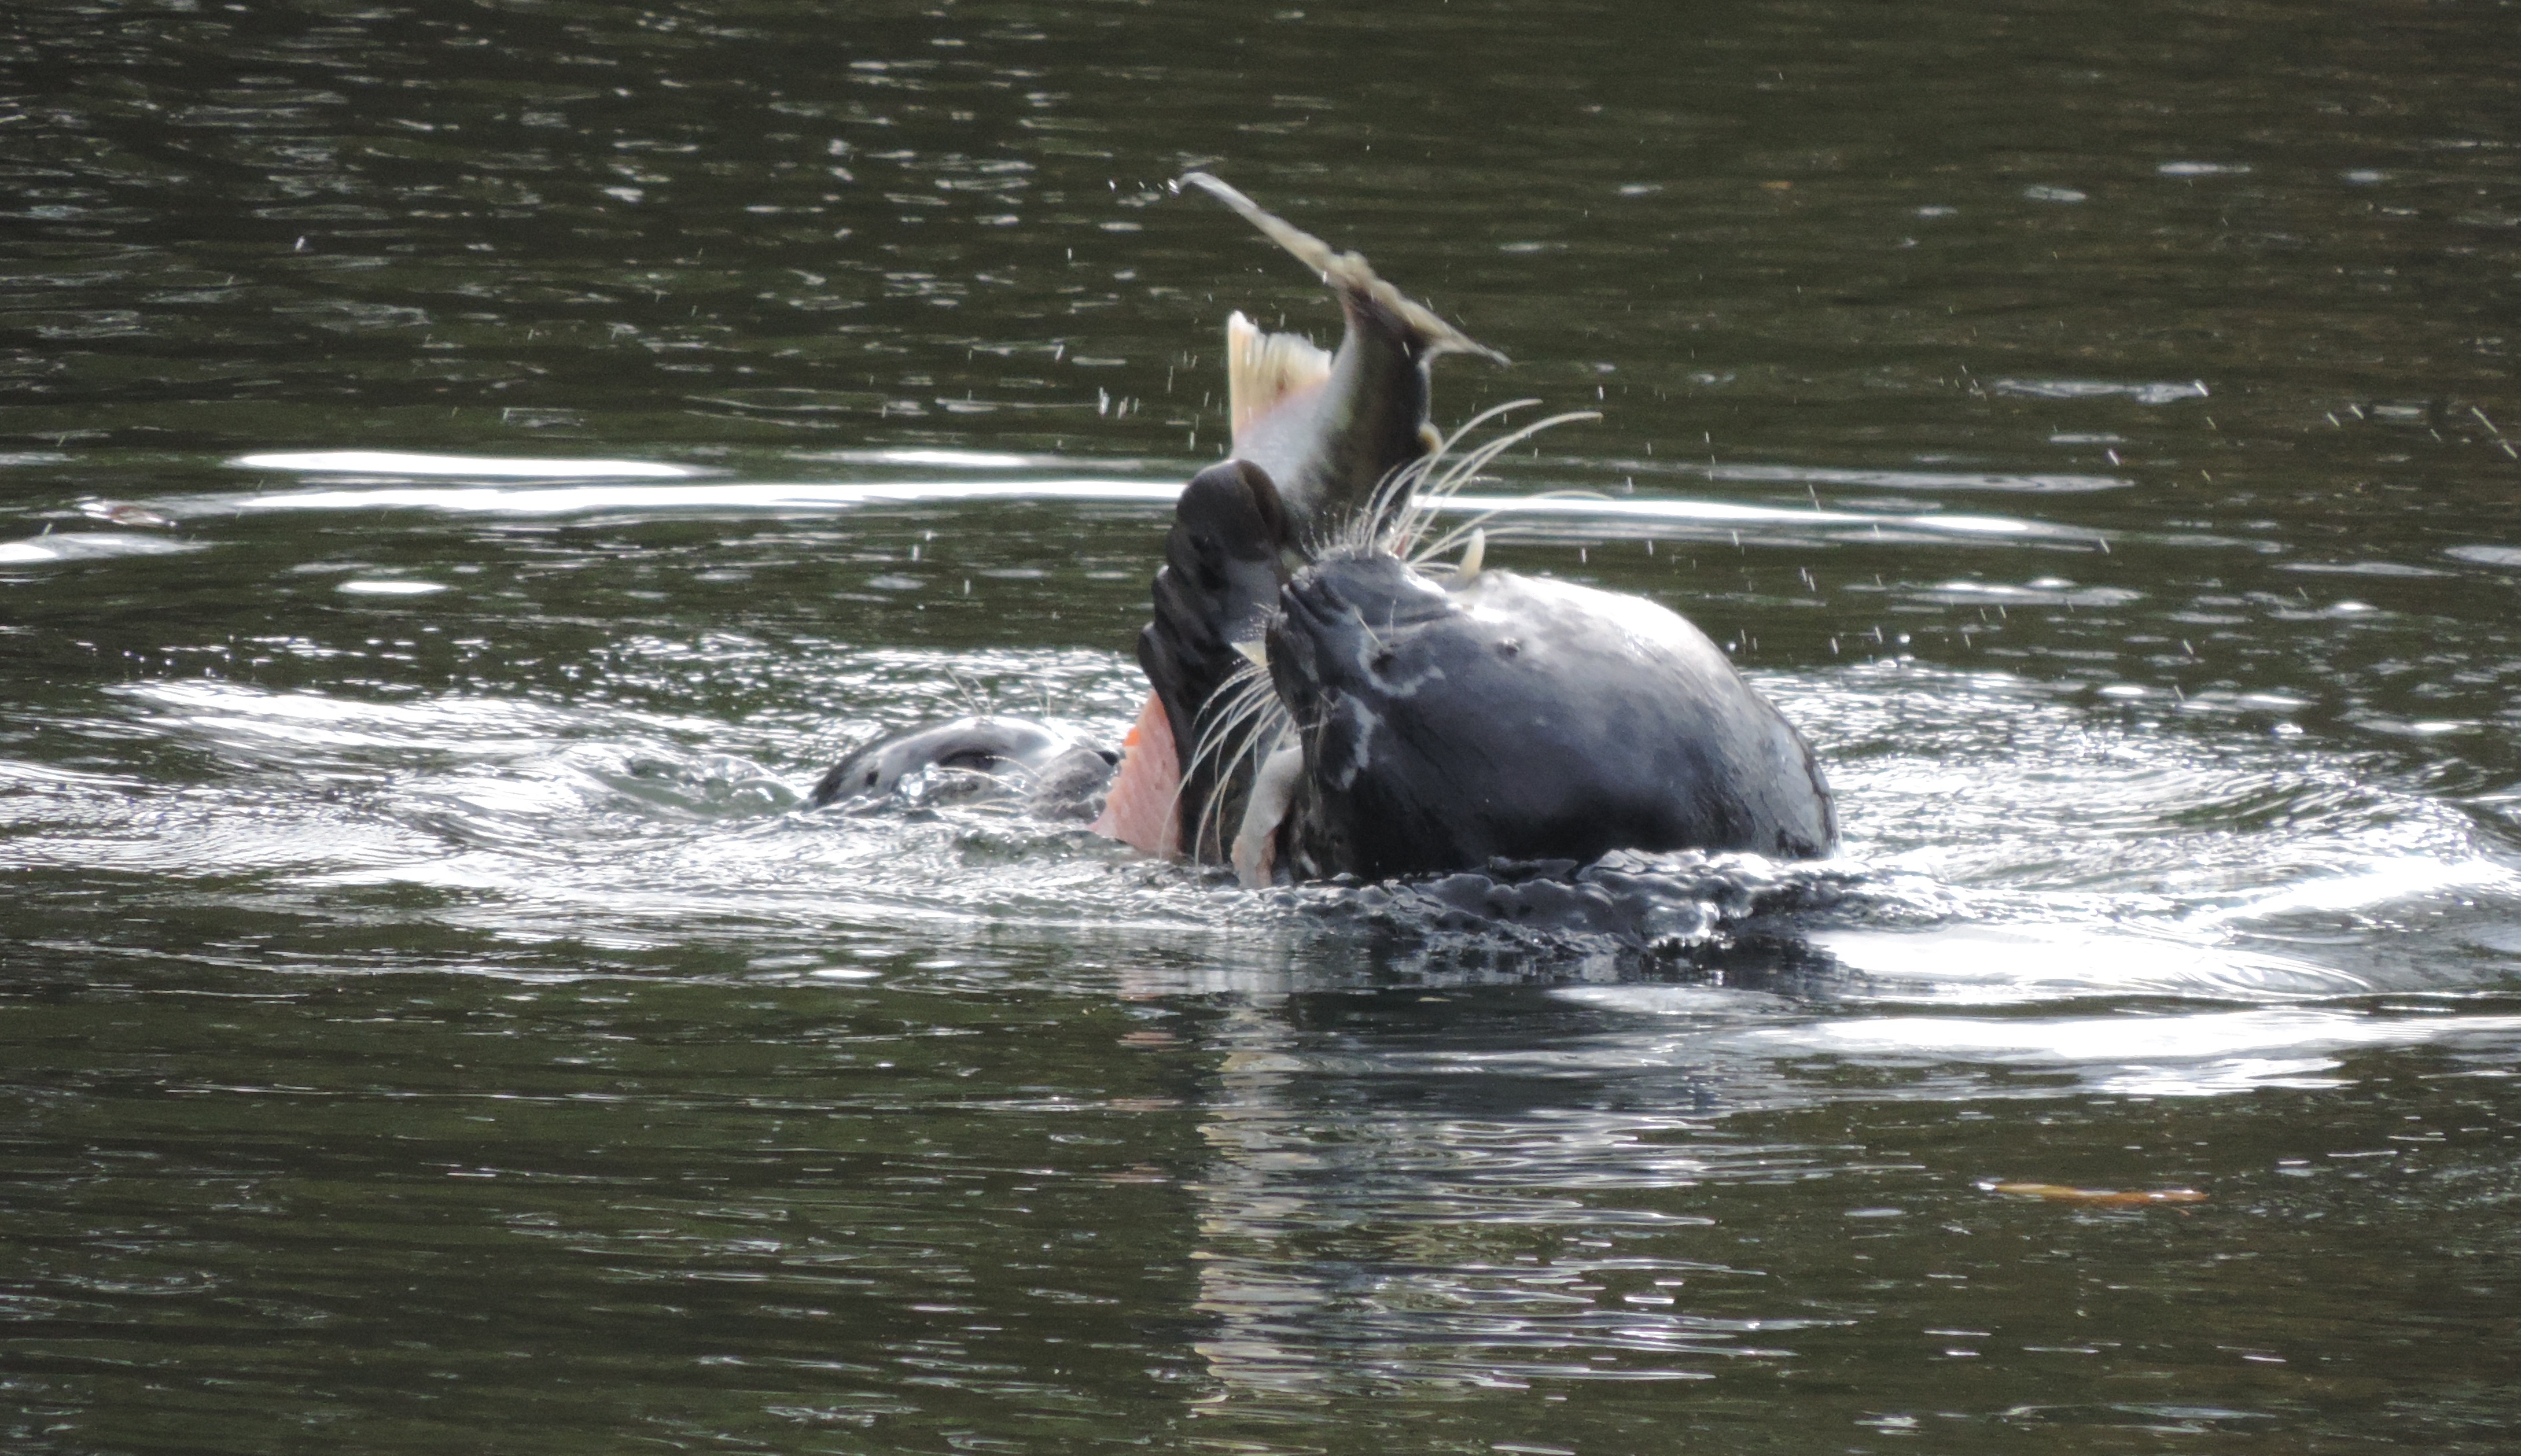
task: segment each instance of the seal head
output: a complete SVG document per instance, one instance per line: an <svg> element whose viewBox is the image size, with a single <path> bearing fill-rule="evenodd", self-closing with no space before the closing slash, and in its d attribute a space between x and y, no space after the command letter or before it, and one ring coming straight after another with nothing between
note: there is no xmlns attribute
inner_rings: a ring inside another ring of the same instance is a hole
<svg viewBox="0 0 2521 1456"><path fill-rule="evenodd" d="M1305 767L1278 832L1281 861L1298 878L1344 873L1374 879L1478 867L1497 858L1591 860L1615 848L1746 850L1786 859L1826 855L1836 843L1835 810L1811 748L1695 625L1651 601L1495 569L1449 586L1386 553L1367 553L1317 562L1288 582L1267 632L1268 674L1301 741Z"/></svg>

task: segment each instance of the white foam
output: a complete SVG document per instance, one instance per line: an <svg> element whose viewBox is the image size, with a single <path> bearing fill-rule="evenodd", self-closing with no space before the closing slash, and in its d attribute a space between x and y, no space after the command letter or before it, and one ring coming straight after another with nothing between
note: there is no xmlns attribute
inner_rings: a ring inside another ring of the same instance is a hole
<svg viewBox="0 0 2521 1456"><path fill-rule="evenodd" d="M494 758L546 753L572 725L568 717L534 705L492 699L445 698L407 703L376 702L310 691L275 692L230 682L184 680L141 683L112 690L148 702L168 720L229 742L257 741L341 749L388 748Z"/></svg>
<svg viewBox="0 0 2521 1456"><path fill-rule="evenodd" d="M1788 466L1719 465L1703 469L1709 479L1762 482L1797 482L1839 486L1928 491L1989 491L2026 493L2086 493L2126 488L2134 482L2120 477L2046 473L1970 473L1906 470L1857 470Z"/></svg>
<svg viewBox="0 0 2521 1456"><path fill-rule="evenodd" d="M2032 923L2012 925L1960 925L1923 932L1825 930L1812 933L1810 942L1869 980L1868 993L1874 998L1994 1005L2094 994L2162 994L2258 1000L2336 996L2373 989L2360 977L2303 960L2132 929Z"/></svg>
<svg viewBox="0 0 2521 1456"><path fill-rule="evenodd" d="M740 510L843 509L873 504L1017 498L1170 503L1178 494L1179 484L1103 479L1006 479L863 483L747 484L734 482L681 485L417 486L280 492L222 499L223 509L253 511L359 511L400 508L474 514L554 516L622 510Z"/></svg>
<svg viewBox="0 0 2521 1456"><path fill-rule="evenodd" d="M1178 481L1090 478L1001 478L854 482L715 482L684 484L410 485L286 491L209 498L201 509L221 511L369 511L399 508L473 514L558 516L603 511L847 509L871 505L1003 499L1025 499L1171 504L1182 489ZM2088 539L2094 534L2013 518L1940 513L1883 514L1775 507L1666 497L1515 496L1461 495L1436 503L1445 513L1669 523L1705 526L1879 528L1960 536Z"/></svg>
<svg viewBox="0 0 2521 1456"><path fill-rule="evenodd" d="M548 479L646 478L690 478L703 473L690 468L655 462L474 457L380 451L291 452L247 455L228 462L233 467L304 473L408 477Z"/></svg>
<svg viewBox="0 0 2521 1456"><path fill-rule="evenodd" d="M2183 918L2186 925L2203 929L2238 922L2264 921L2298 911L2332 915L2389 904L2438 898L2451 891L2488 889L2509 894L2521 889L2521 874L2486 859L2451 860L2411 856L2392 859L2347 874L2313 878L2269 889L2230 905L2200 908Z"/></svg>
<svg viewBox="0 0 2521 1456"><path fill-rule="evenodd" d="M1626 496L1614 498L1552 496L1516 497L1456 495L1438 504L1445 511L1484 514L1661 521L1692 523L1801 526L1876 526L1964 535L2032 536L2061 535L2089 540L2094 532L2071 531L2035 522L1999 517L1936 513L1899 515L1758 506L1686 499Z"/></svg>
<svg viewBox="0 0 2521 1456"><path fill-rule="evenodd" d="M1042 463L1038 458L1025 455L940 448L888 448L872 450L845 450L807 458L827 458L837 461L984 470L1031 468Z"/></svg>
<svg viewBox="0 0 2521 1456"><path fill-rule="evenodd" d="M1746 1029L1735 1040L1794 1051L2012 1064L2149 1066L2239 1059L2299 1062L2309 1055L2370 1046L2413 1045L2458 1037L2509 1038L2521 1032L2521 1016L2376 1016L2340 1009L2281 1008L2158 1016L2141 1014L2038 1019L1903 1016L1851 1018Z"/></svg>
<svg viewBox="0 0 2521 1456"><path fill-rule="evenodd" d="M437 593L448 589L444 583L412 579L360 579L342 582L336 589L341 592L357 595L391 596L417 596Z"/></svg>
<svg viewBox="0 0 2521 1456"><path fill-rule="evenodd" d="M170 555L202 549L200 544L160 535L117 532L63 532L0 543L0 565L30 565L131 556Z"/></svg>

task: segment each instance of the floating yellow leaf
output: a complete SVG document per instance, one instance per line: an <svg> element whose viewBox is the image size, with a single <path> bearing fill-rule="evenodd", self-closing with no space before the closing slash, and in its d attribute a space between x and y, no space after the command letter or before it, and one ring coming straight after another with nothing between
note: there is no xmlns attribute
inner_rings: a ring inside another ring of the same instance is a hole
<svg viewBox="0 0 2521 1456"><path fill-rule="evenodd" d="M2124 1191L2081 1188L2051 1183L2011 1182L1982 1185L1998 1194L2097 1206L2123 1207L2206 1202L2207 1195L2191 1189L2134 1190Z"/></svg>

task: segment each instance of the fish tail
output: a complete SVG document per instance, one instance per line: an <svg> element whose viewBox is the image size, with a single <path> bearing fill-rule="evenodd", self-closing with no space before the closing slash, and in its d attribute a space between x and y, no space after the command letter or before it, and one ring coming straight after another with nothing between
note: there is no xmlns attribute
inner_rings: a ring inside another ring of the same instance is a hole
<svg viewBox="0 0 2521 1456"><path fill-rule="evenodd" d="M1332 374L1333 354L1298 335L1266 333L1238 310L1230 315L1226 327L1230 435L1234 444L1241 447L1255 423L1289 400L1323 386Z"/></svg>
<svg viewBox="0 0 2521 1456"><path fill-rule="evenodd" d="M1503 354L1475 341L1420 303L1410 299L1375 274L1361 253L1341 251L1266 210L1232 186L1208 173L1193 170L1177 183L1195 186L1215 196L1338 290L1350 305L1378 309L1400 324L1417 356L1424 359L1446 353L1473 353L1502 365L1509 362Z"/></svg>

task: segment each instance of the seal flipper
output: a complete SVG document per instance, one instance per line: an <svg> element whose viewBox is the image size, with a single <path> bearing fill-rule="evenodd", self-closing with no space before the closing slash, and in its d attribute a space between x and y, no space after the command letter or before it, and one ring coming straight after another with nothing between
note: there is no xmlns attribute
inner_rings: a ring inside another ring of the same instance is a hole
<svg viewBox="0 0 2521 1456"><path fill-rule="evenodd" d="M1164 707L1181 780L1176 801L1176 842L1202 860L1225 857L1216 824L1200 824L1216 785L1215 759L1196 759L1205 717L1224 684L1249 661L1239 645L1258 638L1287 577L1285 555L1292 545L1291 523L1270 478L1248 461L1228 461L1201 473L1183 489L1153 590L1154 619L1139 635L1138 660ZM1223 824L1233 823L1242 785L1229 785Z"/></svg>
<svg viewBox="0 0 2521 1456"><path fill-rule="evenodd" d="M1288 573L1282 557L1291 542L1290 523L1274 485L1264 472L1246 461L1228 461L1202 472L1183 488L1153 588L1154 619L1138 636L1137 659L1154 688L1126 741L1122 766L1092 831L1149 853L1170 855L1189 843L1195 858L1222 858L1192 839L1215 783L1211 769L1190 781L1203 712L1245 659L1237 643L1257 638Z"/></svg>

